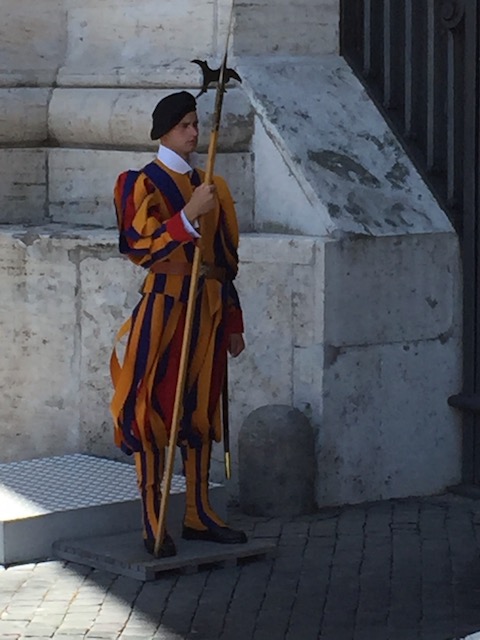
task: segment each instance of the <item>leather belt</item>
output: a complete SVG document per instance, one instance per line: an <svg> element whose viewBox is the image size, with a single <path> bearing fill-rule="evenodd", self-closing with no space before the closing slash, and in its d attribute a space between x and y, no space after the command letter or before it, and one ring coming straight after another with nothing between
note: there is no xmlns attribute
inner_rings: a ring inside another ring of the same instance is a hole
<svg viewBox="0 0 480 640"><path fill-rule="evenodd" d="M178 275L184 276L191 275L192 269L192 264L185 262L177 262L159 261L150 266L150 271L155 274ZM199 271L199 276L208 279L214 279L224 283L226 279L226 270L223 268L210 263L201 263Z"/></svg>
<svg viewBox="0 0 480 640"><path fill-rule="evenodd" d="M192 265L187 262L166 262L162 261L154 263L150 267L150 271L156 274L179 275L185 276L191 274L192 269Z"/></svg>

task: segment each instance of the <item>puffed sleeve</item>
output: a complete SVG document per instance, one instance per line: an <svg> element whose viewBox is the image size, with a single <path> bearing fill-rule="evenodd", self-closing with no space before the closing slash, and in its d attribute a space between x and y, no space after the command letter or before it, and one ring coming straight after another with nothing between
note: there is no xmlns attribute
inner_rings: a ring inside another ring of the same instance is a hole
<svg viewBox="0 0 480 640"><path fill-rule="evenodd" d="M114 190L114 201L119 231L119 248L121 253L126 255L135 263L148 268L154 263L171 257L177 249L187 242L193 242L193 238L186 230L179 211L170 216L164 199L145 174L134 171L126 171L117 178Z"/></svg>

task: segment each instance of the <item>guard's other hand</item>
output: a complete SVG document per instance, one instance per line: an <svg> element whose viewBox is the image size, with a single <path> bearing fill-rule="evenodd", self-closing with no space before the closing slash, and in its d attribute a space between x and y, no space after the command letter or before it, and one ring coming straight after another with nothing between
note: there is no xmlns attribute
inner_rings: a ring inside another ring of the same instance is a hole
<svg viewBox="0 0 480 640"><path fill-rule="evenodd" d="M203 183L196 187L189 202L184 206L184 212L191 223L198 218L206 214L214 208L217 200L216 187L214 184L207 184Z"/></svg>
<svg viewBox="0 0 480 640"><path fill-rule="evenodd" d="M232 357L237 357L245 348L245 344L243 334L238 333L234 333L230 335L229 340L228 351Z"/></svg>

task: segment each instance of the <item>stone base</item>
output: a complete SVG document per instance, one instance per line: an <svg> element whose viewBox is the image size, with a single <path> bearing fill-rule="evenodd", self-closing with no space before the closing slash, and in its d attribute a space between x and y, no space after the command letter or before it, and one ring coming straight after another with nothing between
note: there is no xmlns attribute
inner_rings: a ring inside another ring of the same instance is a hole
<svg viewBox="0 0 480 640"><path fill-rule="evenodd" d="M186 541L177 536L175 540L178 555L167 558L155 558L146 552L142 543L142 534L140 530L134 532L84 539L58 541L52 546L56 557L128 577L146 581L154 580L163 573L173 571L185 573L194 573L205 568L234 566L240 561L247 558L263 558L274 553L275 545L256 539L245 544L225 545L200 541Z"/></svg>
<svg viewBox="0 0 480 640"><path fill-rule="evenodd" d="M133 465L81 454L75 454L34 460L0 464L0 564L31 561L51 557L53 541L65 538L108 535L139 529L141 521L141 510L136 481L136 473ZM167 525L172 532L180 530L183 515L185 483L183 476L173 475ZM226 513L226 500L223 487L211 484L210 497L213 506L223 518Z"/></svg>

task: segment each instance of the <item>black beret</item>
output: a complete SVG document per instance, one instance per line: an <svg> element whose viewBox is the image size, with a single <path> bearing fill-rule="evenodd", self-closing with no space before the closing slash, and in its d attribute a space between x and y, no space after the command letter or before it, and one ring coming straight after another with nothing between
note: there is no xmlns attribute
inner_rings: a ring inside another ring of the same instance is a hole
<svg viewBox="0 0 480 640"><path fill-rule="evenodd" d="M152 140L156 140L163 136L181 121L186 114L196 110L196 100L193 95L185 91L181 91L169 95L158 102L152 114L152 127L150 135Z"/></svg>

